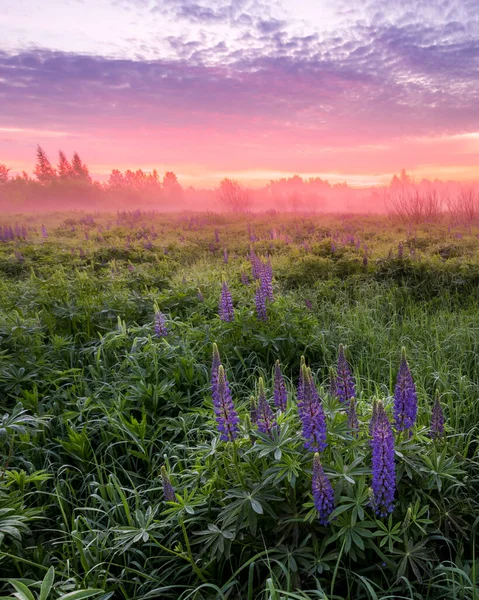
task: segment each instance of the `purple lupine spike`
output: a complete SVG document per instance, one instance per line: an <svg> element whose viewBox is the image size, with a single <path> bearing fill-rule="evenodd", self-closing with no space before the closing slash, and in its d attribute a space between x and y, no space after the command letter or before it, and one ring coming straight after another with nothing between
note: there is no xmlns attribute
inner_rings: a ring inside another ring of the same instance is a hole
<svg viewBox="0 0 479 600"><path fill-rule="evenodd" d="M336 375L334 369L330 366L329 373L329 393L331 397L337 397L336 382Z"/></svg>
<svg viewBox="0 0 479 600"><path fill-rule="evenodd" d="M223 280L221 293L219 305L219 313L220 319L226 322L232 322L234 319L234 310L232 298L230 291L225 280Z"/></svg>
<svg viewBox="0 0 479 600"><path fill-rule="evenodd" d="M302 355L300 359L300 367L298 384L297 391L297 397L298 403L304 401L304 379L303 366L305 366L305 357Z"/></svg>
<svg viewBox="0 0 479 600"><path fill-rule="evenodd" d="M215 399L217 393L218 379L218 369L221 364L221 360L217 345L216 343L213 343L212 363L211 370L211 391L213 399Z"/></svg>
<svg viewBox="0 0 479 600"><path fill-rule="evenodd" d="M414 426L417 415L417 395L415 386L406 357L406 352L403 346L400 365L397 377L394 399L394 410L395 426L398 431L409 430Z"/></svg>
<svg viewBox="0 0 479 600"><path fill-rule="evenodd" d="M377 399L374 399L373 402L371 418L369 426L369 435L372 436L374 430L378 415L378 403Z"/></svg>
<svg viewBox="0 0 479 600"><path fill-rule="evenodd" d="M248 286L250 283L249 278L247 274L243 272L241 272L241 281L243 285Z"/></svg>
<svg viewBox="0 0 479 600"><path fill-rule="evenodd" d="M305 305L306 307L309 311L313 311L313 307L312 303L310 299L305 299Z"/></svg>
<svg viewBox="0 0 479 600"><path fill-rule="evenodd" d="M398 254L397 252L398 259L402 259L404 255L404 247L402 242L401 241L398 245Z"/></svg>
<svg viewBox="0 0 479 600"><path fill-rule="evenodd" d="M271 261L269 258L267 262L261 263L260 276L261 285L264 291L266 297L269 301L274 302L274 295L272 283L272 279L273 275Z"/></svg>
<svg viewBox="0 0 479 600"><path fill-rule="evenodd" d="M442 408L440 401L439 393L440 392L436 391L435 401L433 406L430 427L430 434L429 434L432 439L437 439L441 438L444 434L444 416Z"/></svg>
<svg viewBox="0 0 479 600"><path fill-rule="evenodd" d="M277 360L275 364L274 375L274 402L277 408L283 412L286 410L287 402L287 392L283 376L282 374L279 360Z"/></svg>
<svg viewBox="0 0 479 600"><path fill-rule="evenodd" d="M256 289L255 298L256 311L258 320L263 322L267 321L267 317L266 296L262 285L258 284Z"/></svg>
<svg viewBox="0 0 479 600"><path fill-rule="evenodd" d="M319 514L319 523L323 525L328 525L330 516L334 509L335 504L334 499L334 491L330 481L324 471L320 458L319 453L315 452L313 460L312 492L314 505Z"/></svg>
<svg viewBox="0 0 479 600"><path fill-rule="evenodd" d="M257 424L258 418L258 409L254 395L250 395L250 415L251 423L253 424Z"/></svg>
<svg viewBox="0 0 479 600"><path fill-rule="evenodd" d="M168 337L168 330L166 326L166 318L161 311L157 311L155 315L155 323L154 327L155 333L158 337Z"/></svg>
<svg viewBox="0 0 479 600"><path fill-rule="evenodd" d="M327 433L326 428L326 420L321 400L312 377L311 370L304 365L303 368L303 383L302 385L304 398L298 401L298 412L302 426L302 434L305 440L305 448L313 452L323 451L327 446L326 437Z"/></svg>
<svg viewBox="0 0 479 600"><path fill-rule="evenodd" d="M173 487L170 481L170 479L165 467L163 465L161 468L161 474L162 484L164 496L165 501L170 502L176 502L177 498Z"/></svg>
<svg viewBox="0 0 479 600"><path fill-rule="evenodd" d="M372 451L372 479L373 501L375 511L379 516L384 517L393 511L394 507L394 499L396 486L395 457L394 438L392 428L383 405L380 400L377 404L377 415L376 420L372 429L372 439L371 443Z"/></svg>
<svg viewBox="0 0 479 600"><path fill-rule="evenodd" d="M278 426L272 410L267 400L263 380L260 376L259 381L258 406L257 407L257 426L259 431L271 437L273 436L273 430Z"/></svg>
<svg viewBox="0 0 479 600"><path fill-rule="evenodd" d="M219 243L219 231L217 228L214 233L215 233L215 242L218 243Z"/></svg>
<svg viewBox="0 0 479 600"><path fill-rule="evenodd" d="M354 378L353 377L349 365L345 356L343 344L340 344L339 347L336 380L336 393L341 403L348 403L351 397L356 397Z"/></svg>
<svg viewBox="0 0 479 600"><path fill-rule="evenodd" d="M41 229L43 238L48 238L48 235L46 227L43 225L42 224Z"/></svg>
<svg viewBox="0 0 479 600"><path fill-rule="evenodd" d="M351 431L354 437L357 437L359 432L359 423L357 415L356 406L356 402L355 398L351 398L350 400L348 412L348 427Z"/></svg>
<svg viewBox="0 0 479 600"><path fill-rule="evenodd" d="M220 434L220 439L224 441L232 441L237 437L239 429L239 418L233 403L229 386L225 373L224 368L221 364L218 369L217 392L213 399L214 410L218 427Z"/></svg>
<svg viewBox="0 0 479 600"><path fill-rule="evenodd" d="M224 248L223 255L223 261L226 265L229 261L228 253L226 248Z"/></svg>

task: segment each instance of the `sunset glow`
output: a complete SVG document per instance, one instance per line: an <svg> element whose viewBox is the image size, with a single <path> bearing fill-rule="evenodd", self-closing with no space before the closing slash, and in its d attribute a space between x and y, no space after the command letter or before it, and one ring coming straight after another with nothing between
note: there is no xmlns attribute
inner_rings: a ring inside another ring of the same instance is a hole
<svg viewBox="0 0 479 600"><path fill-rule="evenodd" d="M297 174L348 182L352 187L386 184L402 167L420 177L467 181L479 178L479 50L478 46L479 16L474 0L407 0L401 3L370 0L353 9L347 0L278 0L273 3L255 0L3 0L0 21L0 161L16 172L31 171L37 143L54 156L60 147L69 154L77 150L89 165L93 177L105 181L113 168L173 170L185 186L214 187L226 175L256 187L274 178Z"/></svg>

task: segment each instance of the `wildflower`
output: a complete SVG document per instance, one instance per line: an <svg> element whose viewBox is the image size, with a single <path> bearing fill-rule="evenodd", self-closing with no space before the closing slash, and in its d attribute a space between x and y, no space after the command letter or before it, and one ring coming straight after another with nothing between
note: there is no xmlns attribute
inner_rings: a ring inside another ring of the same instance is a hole
<svg viewBox="0 0 479 600"><path fill-rule="evenodd" d="M275 364L274 375L274 402L277 408L282 411L286 411L287 399L287 392L283 376L282 376L280 364L278 359Z"/></svg>
<svg viewBox="0 0 479 600"><path fill-rule="evenodd" d="M254 395L250 395L250 417L252 424L256 424L258 420L258 409Z"/></svg>
<svg viewBox="0 0 479 600"><path fill-rule="evenodd" d="M261 263L260 276L261 286L263 289L265 297L270 301L274 303L274 296L272 282L273 275L271 261L269 258L268 261L269 262Z"/></svg>
<svg viewBox="0 0 479 600"><path fill-rule="evenodd" d="M313 380L310 369L303 365L302 370L302 381L301 385L303 398L298 400L298 410L300 419L302 426L302 434L305 439L305 448L313 452L318 452L323 450L327 447L326 438L326 421L322 403Z"/></svg>
<svg viewBox="0 0 479 600"><path fill-rule="evenodd" d="M257 425L259 431L272 437L272 432L277 426L277 424L272 410L267 400L263 380L260 376L259 381L258 408L257 409Z"/></svg>
<svg viewBox="0 0 479 600"><path fill-rule="evenodd" d="M162 484L164 496L165 501L170 502L176 502L177 498L174 489L171 484L170 479L165 467L163 465L161 468L161 474Z"/></svg>
<svg viewBox="0 0 479 600"><path fill-rule="evenodd" d="M221 360L218 349L217 344L213 343L212 363L211 370L211 390L212 396L214 399L217 392L218 378L218 369L221 364Z"/></svg>
<svg viewBox="0 0 479 600"><path fill-rule="evenodd" d="M300 368L298 386L297 391L297 395L298 403L304 400L304 381L303 366L305 366L305 357L302 355L300 359Z"/></svg>
<svg viewBox="0 0 479 600"><path fill-rule="evenodd" d="M232 298L226 282L227 281L223 280L221 293L219 305L219 313L220 319L226 322L232 322L234 319L234 310Z"/></svg>
<svg viewBox="0 0 479 600"><path fill-rule="evenodd" d="M216 393L213 397L214 410L221 440L226 441L233 441L237 436L238 432L239 418L233 403L228 383L223 366L219 364L218 371L217 388Z"/></svg>
<svg viewBox="0 0 479 600"><path fill-rule="evenodd" d="M197 295L198 299L200 302L204 302L204 298L203 294L199 288L197 288Z"/></svg>
<svg viewBox="0 0 479 600"><path fill-rule="evenodd" d="M228 253L226 248L224 248L223 255L223 261L226 265L229 262Z"/></svg>
<svg viewBox="0 0 479 600"><path fill-rule="evenodd" d="M430 427L430 438L437 439L443 436L444 432L444 417L442 408L439 397L439 393L440 392L436 391L435 401L433 406Z"/></svg>
<svg viewBox="0 0 479 600"><path fill-rule="evenodd" d="M311 311L313 310L313 306L311 300L309 299L305 299L305 305L308 310Z"/></svg>
<svg viewBox="0 0 479 600"><path fill-rule="evenodd" d="M348 403L351 397L356 397L354 378L353 377L348 363L344 353L344 348L341 343L339 347L335 392L341 402L344 403Z"/></svg>
<svg viewBox="0 0 479 600"><path fill-rule="evenodd" d="M336 385L336 375L334 369L330 366L329 373L329 377L330 381L329 388L329 393L331 397L335 397L337 396Z"/></svg>
<svg viewBox="0 0 479 600"><path fill-rule="evenodd" d="M317 451L314 455L313 463L312 492L314 505L319 514L319 522L323 525L327 525L329 521L329 518L334 509L334 492L331 483L325 473L321 463L319 454Z"/></svg>
<svg viewBox="0 0 479 600"><path fill-rule="evenodd" d="M158 337L165 337L168 335L168 331L166 325L166 320L164 315L159 311L157 311L155 315L155 323L154 327L155 333Z"/></svg>
<svg viewBox="0 0 479 600"><path fill-rule="evenodd" d="M246 273L242 272L241 275L241 281L243 285L248 286L250 282L249 279L248 275Z"/></svg>
<svg viewBox="0 0 479 600"><path fill-rule="evenodd" d="M377 399L374 399L373 402L372 412L371 419L369 427L369 433L372 437L372 434L374 430L377 419L378 413L378 403Z"/></svg>
<svg viewBox="0 0 479 600"><path fill-rule="evenodd" d="M348 428L352 431L354 436L357 437L359 430L359 424L356 409L356 402L354 397L350 398L348 413Z"/></svg>
<svg viewBox="0 0 479 600"><path fill-rule="evenodd" d="M395 426L398 431L408 430L412 428L415 423L417 414L417 397L415 385L407 362L405 349L403 346L401 360L396 383L394 399L394 410Z"/></svg>
<svg viewBox="0 0 479 600"><path fill-rule="evenodd" d="M394 508L394 499L396 484L394 438L392 428L386 413L382 402L377 402L377 408L376 419L372 429L372 439L371 443L372 451L372 477L373 503L376 512L379 516L383 517L392 512Z"/></svg>
<svg viewBox="0 0 479 600"><path fill-rule="evenodd" d="M41 229L43 238L48 238L48 235L46 227L43 225L42 224Z"/></svg>
<svg viewBox="0 0 479 600"><path fill-rule="evenodd" d="M260 284L258 284L256 290L255 299L256 309L258 320L263 322L267 321L266 297L263 286Z"/></svg>

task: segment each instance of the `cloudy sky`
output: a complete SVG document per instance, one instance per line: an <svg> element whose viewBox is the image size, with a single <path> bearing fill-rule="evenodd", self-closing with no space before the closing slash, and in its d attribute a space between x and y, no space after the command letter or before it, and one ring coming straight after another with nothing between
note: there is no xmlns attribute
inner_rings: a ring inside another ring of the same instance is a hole
<svg viewBox="0 0 479 600"><path fill-rule="evenodd" d="M185 185L215 185L225 174L254 184L289 174L316 175L357 185L381 183L403 167L420 176L467 180L479 177L479 11L475 0L170 0L0 0L0 161L17 170L32 170L36 143L40 143L54 160L59 147L69 153L77 150L96 176L103 177L113 168L173 169Z"/></svg>

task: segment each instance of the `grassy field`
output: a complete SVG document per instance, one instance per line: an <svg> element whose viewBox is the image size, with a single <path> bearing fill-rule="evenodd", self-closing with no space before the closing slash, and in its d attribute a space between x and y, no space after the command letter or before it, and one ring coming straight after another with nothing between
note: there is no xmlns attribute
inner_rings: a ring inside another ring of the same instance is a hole
<svg viewBox="0 0 479 600"><path fill-rule="evenodd" d="M476 539L478 507L479 339L479 227L445 222L409 227L397 225L382 217L250 215L236 218L215 214L166 216L133 212L114 215L61 214L4 218L0 224L0 551L1 595L25 600L54 598L303 600L316 599L479 598ZM381 509L375 484L379 419L393 443L394 505ZM317 391L328 436L318 458L307 446L301 399L308 384ZM403 346L417 394L417 417L405 431L398 426L396 382ZM355 385L355 402L342 402L338 381L345 367L337 358L342 343ZM230 322L218 316L222 286L231 292L235 316ZM274 372L278 360L287 393L287 407L277 407ZM217 426L221 410L238 415L239 420L224 440ZM430 425L436 397L444 415L444 433ZM212 369L213 344L217 345L223 369ZM229 383L234 409L226 405L223 372ZM334 503L323 513L326 491L332 487Z"/></svg>

